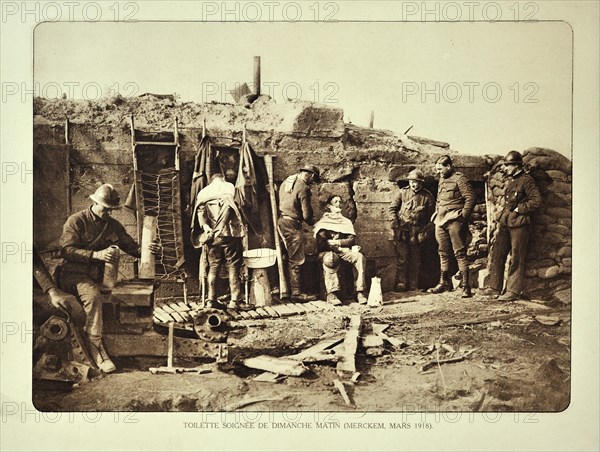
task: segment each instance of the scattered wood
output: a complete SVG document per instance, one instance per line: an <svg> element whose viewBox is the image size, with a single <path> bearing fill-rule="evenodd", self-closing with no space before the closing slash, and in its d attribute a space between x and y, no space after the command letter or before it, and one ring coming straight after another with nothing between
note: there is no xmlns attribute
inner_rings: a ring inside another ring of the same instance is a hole
<svg viewBox="0 0 600 452"><path fill-rule="evenodd" d="M253 381L261 382L278 383L279 383L286 379L286 377L282 375L274 373L268 372L264 372L253 379Z"/></svg>
<svg viewBox="0 0 600 452"><path fill-rule="evenodd" d="M382 332L377 332L376 334L383 340L388 342L393 346L397 348L402 348L403 342L395 338L389 336Z"/></svg>
<svg viewBox="0 0 600 452"><path fill-rule="evenodd" d="M442 342L441 347L447 351L451 354L455 354L456 352L456 350L451 346L447 344L443 343Z"/></svg>
<svg viewBox="0 0 600 452"><path fill-rule="evenodd" d="M362 338L362 344L364 348L382 347L383 345L383 337L382 339L379 335L373 334L369 334Z"/></svg>
<svg viewBox="0 0 600 452"><path fill-rule="evenodd" d="M253 398L240 401L226 406L222 411L234 411L250 405L251 405L267 401L282 401L287 397L256 397L258 398Z"/></svg>
<svg viewBox="0 0 600 452"><path fill-rule="evenodd" d="M287 359L292 359L304 362L313 362L325 360L331 361L339 359L339 358L332 349L334 347L343 341L344 337L343 335L339 335L335 337L321 341L297 354L286 356Z"/></svg>
<svg viewBox="0 0 600 452"><path fill-rule="evenodd" d="M341 358L336 367L338 371L356 372L355 360L355 356L362 327L362 319L360 315L355 315L350 318L349 330L346 333L343 344L343 351Z"/></svg>
<svg viewBox="0 0 600 452"><path fill-rule="evenodd" d="M386 324L372 323L372 329L375 334L383 333L388 329L390 325L388 324Z"/></svg>
<svg viewBox="0 0 600 452"><path fill-rule="evenodd" d="M439 364L445 364L450 363L459 362L467 358L474 350L470 350L472 351L467 352L464 354L456 357L436 360L432 360L426 363L421 366L421 371L425 371Z"/></svg>
<svg viewBox="0 0 600 452"><path fill-rule="evenodd" d="M274 373L279 374L293 376L301 376L309 370L299 361L290 359L273 357L265 355L252 358L248 358L243 361L244 365L251 368L263 370Z"/></svg>
<svg viewBox="0 0 600 452"><path fill-rule="evenodd" d="M561 319L559 317L555 316L550 316L538 315L533 318L538 322L544 325L549 326L555 326L560 324L561 323Z"/></svg>
<svg viewBox="0 0 600 452"><path fill-rule="evenodd" d="M346 405L353 405L349 397L343 384L339 379L335 379L333 382L334 386L337 388L341 395Z"/></svg>
<svg viewBox="0 0 600 452"><path fill-rule="evenodd" d="M148 370L153 374L176 374L187 373L202 374L211 373L212 369L207 367L199 366L190 368L180 367L158 366L160 367L152 367Z"/></svg>

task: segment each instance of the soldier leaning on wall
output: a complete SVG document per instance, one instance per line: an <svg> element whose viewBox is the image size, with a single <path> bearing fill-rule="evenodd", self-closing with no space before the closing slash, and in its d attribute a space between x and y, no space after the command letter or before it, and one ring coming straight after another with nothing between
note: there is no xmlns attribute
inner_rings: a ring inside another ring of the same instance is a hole
<svg viewBox="0 0 600 452"><path fill-rule="evenodd" d="M541 204L541 196L538 188L533 178L524 172L522 155L516 151L509 151L504 160L504 171L507 177L504 194L500 199L500 210L497 218L498 228L490 248L489 286L482 290L482 294L504 301L513 301L519 299L523 286L527 248L531 227L531 215ZM505 262L510 251L511 258L506 283L506 292L500 296L504 281L504 274Z"/></svg>
<svg viewBox="0 0 600 452"><path fill-rule="evenodd" d="M388 210L392 221L396 261L396 274L394 292L403 292L407 290L417 290L421 263L421 252L422 244L427 240L429 233L430 219L433 213L434 207L433 195L423 187L424 179L423 173L417 169L410 171L407 177L409 185L400 189L394 198ZM400 182L403 178L398 178L395 182Z"/></svg>
<svg viewBox="0 0 600 452"><path fill-rule="evenodd" d="M435 225L435 234L438 245L438 252L440 260L440 281L436 286L428 290L429 293L440 293L451 290L452 286L449 273L449 258L452 252L457 261L461 277L462 298L472 297L469 278L469 270L466 251L467 247L468 227L468 221L475 205L475 196L466 176L454 170L451 158L447 154L437 159L435 166L436 172L440 175L436 205L436 209L432 219Z"/></svg>

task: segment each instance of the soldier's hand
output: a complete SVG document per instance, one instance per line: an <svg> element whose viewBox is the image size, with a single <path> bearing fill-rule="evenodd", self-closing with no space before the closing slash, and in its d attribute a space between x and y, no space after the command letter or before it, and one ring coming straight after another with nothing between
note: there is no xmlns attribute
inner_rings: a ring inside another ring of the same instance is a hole
<svg viewBox="0 0 600 452"><path fill-rule="evenodd" d="M117 263L119 249L109 247L99 251L94 251L92 254L92 258L107 263Z"/></svg>
<svg viewBox="0 0 600 452"><path fill-rule="evenodd" d="M51 288L48 292L52 305L58 309L60 309L68 313L69 311L69 302L77 302L76 297L72 295L55 288Z"/></svg>
<svg viewBox="0 0 600 452"><path fill-rule="evenodd" d="M155 241L151 243L148 246L151 253L151 254L156 255L160 255L162 252L162 246L159 242Z"/></svg>

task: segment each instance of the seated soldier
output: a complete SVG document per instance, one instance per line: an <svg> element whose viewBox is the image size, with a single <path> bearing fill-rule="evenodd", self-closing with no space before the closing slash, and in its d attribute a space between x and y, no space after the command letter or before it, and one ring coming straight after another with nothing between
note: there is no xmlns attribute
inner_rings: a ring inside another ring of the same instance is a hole
<svg viewBox="0 0 600 452"><path fill-rule="evenodd" d="M66 292L78 296L86 315L85 330L89 339L91 355L98 367L105 373L114 372L116 368L106 351L102 342L103 329L101 284L106 263L116 263L120 249L138 259L141 255L141 249L134 239L127 233L124 226L118 221L110 216L112 211L121 208L119 193L109 184L103 184L89 197L93 202L92 206L70 216L64 225L61 240L61 255L65 262L60 266L58 279L59 287ZM148 246L152 254L161 254L162 246L155 241ZM117 244L118 249L110 247Z"/></svg>
<svg viewBox="0 0 600 452"><path fill-rule="evenodd" d="M324 213L322 218L314 225L314 231L317 242L317 248L319 252L319 257L323 265L324 278L328 302L334 305L342 304L337 295L340 289L338 273L340 259L352 264L354 268L357 301L361 304L367 304L367 299L363 292L365 291L365 266L366 260L363 254L357 251L352 251L356 236L352 222L341 214L341 196L333 195L328 198L327 203L328 212Z"/></svg>

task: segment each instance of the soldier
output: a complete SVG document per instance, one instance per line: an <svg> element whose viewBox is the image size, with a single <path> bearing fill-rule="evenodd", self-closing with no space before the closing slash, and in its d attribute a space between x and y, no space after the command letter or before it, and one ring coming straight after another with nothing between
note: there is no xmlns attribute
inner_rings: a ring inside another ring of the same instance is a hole
<svg viewBox="0 0 600 452"><path fill-rule="evenodd" d="M112 211L121 208L119 195L111 184L103 184L89 198L94 202L91 207L71 215L66 221L61 238L61 255L65 261L60 267L58 280L60 289L79 297L86 314L85 330L89 338L91 355L99 368L106 373L117 370L102 344L103 323L102 314L102 298L100 287L106 263L116 263L119 250L110 246L116 245L122 250L138 259L141 255L140 247L126 231L122 224L110 216ZM149 248L153 254L160 254L163 248L157 243L152 243Z"/></svg>
<svg viewBox="0 0 600 452"><path fill-rule="evenodd" d="M414 169L408 175L409 185L400 189L390 205L389 210L392 222L396 259L396 277L394 291L401 292L408 290L416 290L418 285L421 261L421 244L427 239L428 227L434 208L434 202L433 195L423 187L424 177L420 170Z"/></svg>
<svg viewBox="0 0 600 452"><path fill-rule="evenodd" d="M206 307L216 307L216 284L221 266L224 262L227 266L231 299L228 305L228 309L236 309L242 298L240 272L243 260L243 247L242 238L245 234L240 211L234 200L234 185L226 181L222 173L214 173L211 178L211 182L198 193L193 215L194 221L200 228L192 228L192 239L195 245L206 245L208 251L207 256L209 267L207 281L208 289Z"/></svg>
<svg viewBox="0 0 600 452"><path fill-rule="evenodd" d="M319 182L320 176L319 169L313 165L307 165L300 169L298 173L287 177L281 185L279 191L279 205L280 217L278 221L278 230L288 254L288 265L292 299L299 301L314 301L316 297L302 293L300 285L300 267L305 262L304 245L304 238L301 224L306 223L312 226L314 222L313 211L311 203L311 191L310 187L314 182Z"/></svg>
<svg viewBox="0 0 600 452"><path fill-rule="evenodd" d="M322 217L314 226L314 231L317 242L317 247L323 267L324 279L328 302L334 305L342 304L337 295L340 287L338 274L340 259L352 264L354 269L356 296L359 304L367 304L367 299L363 292L365 291L365 268L366 260L363 254L354 247L356 235L352 222L341 214L341 196L333 195L328 198L327 203L328 212L324 213Z"/></svg>
<svg viewBox="0 0 600 452"><path fill-rule="evenodd" d="M497 220L498 228L490 250L489 286L482 291L484 295L495 297L502 301L513 301L519 299L523 284L528 241L531 228L531 215L541 204L541 196L534 179L524 171L522 155L516 151L509 151L504 160L505 172L508 178L505 187L505 194L500 200L500 210ZM505 262L510 251L511 258L506 285L506 292L499 296L503 286Z"/></svg>
<svg viewBox="0 0 600 452"><path fill-rule="evenodd" d="M438 245L438 252L440 260L440 281L436 286L428 290L429 293L440 293L451 290L452 286L449 273L449 254L454 253L461 275L462 298L472 297L469 281L469 269L466 254L468 227L468 221L475 204L475 197L466 177L462 174L454 170L451 159L447 154L437 159L435 166L436 171L440 176L435 212L432 219L435 225L435 234Z"/></svg>

